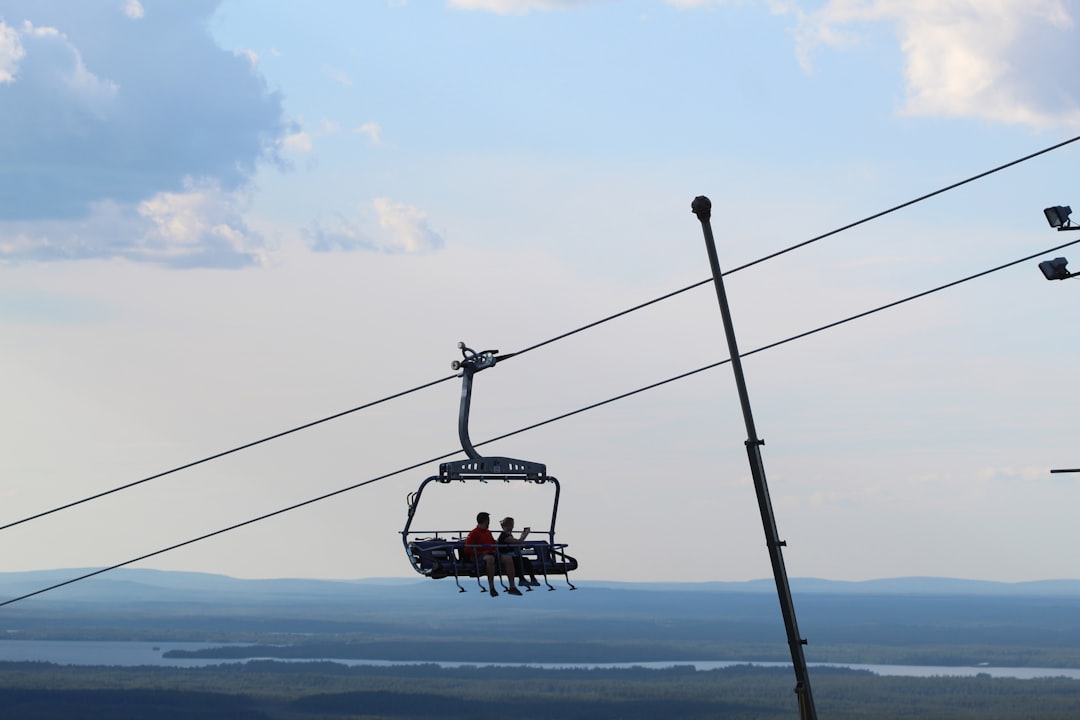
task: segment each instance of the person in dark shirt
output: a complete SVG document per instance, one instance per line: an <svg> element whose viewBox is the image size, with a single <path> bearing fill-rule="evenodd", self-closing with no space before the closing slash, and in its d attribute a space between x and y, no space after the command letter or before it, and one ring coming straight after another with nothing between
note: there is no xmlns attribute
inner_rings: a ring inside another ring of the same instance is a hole
<svg viewBox="0 0 1080 720"><path fill-rule="evenodd" d="M499 594L495 588L494 575L497 562L501 564L503 571L507 577L509 586L508 593L514 595L522 595L521 591L516 587L513 561L510 555L500 552L494 537L489 529L490 515L486 512L480 512L477 516L477 525L467 536L465 541L464 554L467 559L473 560L484 567L487 575L490 595L494 597Z"/></svg>
<svg viewBox="0 0 1080 720"><path fill-rule="evenodd" d="M530 585L535 587L540 585L535 576L531 559L523 556L520 548L529 534L531 529L525 526L518 539L513 534L515 520L511 517L505 517L500 523L502 530L498 539L498 543L501 552L511 555L514 566L518 576L520 585ZM526 579L527 575L532 580Z"/></svg>

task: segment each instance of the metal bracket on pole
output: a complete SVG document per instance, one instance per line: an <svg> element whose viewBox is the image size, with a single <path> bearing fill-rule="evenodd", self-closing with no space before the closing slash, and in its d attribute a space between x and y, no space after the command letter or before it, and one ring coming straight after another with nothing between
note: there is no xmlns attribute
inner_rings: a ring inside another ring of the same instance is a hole
<svg viewBox="0 0 1080 720"><path fill-rule="evenodd" d="M701 222L728 346L731 361L748 436L745 442L772 565L797 683L795 688L802 720L816 720L816 713L803 646L807 643L799 634L792 597L781 548L787 544L779 539L775 518L769 496L760 449L764 442L757 437L747 390L716 249L711 224L711 202L706 196L698 196L692 203L692 211Z"/></svg>

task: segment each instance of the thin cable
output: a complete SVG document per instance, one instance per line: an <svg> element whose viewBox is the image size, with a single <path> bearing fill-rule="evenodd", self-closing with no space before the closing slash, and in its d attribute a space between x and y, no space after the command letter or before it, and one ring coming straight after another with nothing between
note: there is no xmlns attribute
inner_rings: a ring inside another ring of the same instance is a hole
<svg viewBox="0 0 1080 720"><path fill-rule="evenodd" d="M711 282L712 277L693 284L603 318L575 329L556 336L513 353L500 356L500 360L520 355L566 338L649 306L668 299Z"/></svg>
<svg viewBox="0 0 1080 720"><path fill-rule="evenodd" d="M455 374L417 386L347 410L319 419L207 457L98 493L0 526L0 531L68 509L139 485L214 460L236 453L241 451L342 417L441 383L459 376Z"/></svg>
<svg viewBox="0 0 1080 720"><path fill-rule="evenodd" d="M990 274L1034 259L1043 255L1080 243L1080 238L1019 259L998 266L937 287L878 307L788 338L760 347L748 352L740 353L740 358L752 355L837 326L935 293Z"/></svg>
<svg viewBox="0 0 1080 720"><path fill-rule="evenodd" d="M963 278L934 288L848 317L787 338L739 354L741 359L874 314L1002 270L1064 248L1080 243L1080 238ZM500 440L559 421L573 416L694 375L730 363L730 358L694 369L672 377L592 404L490 439L479 445Z"/></svg>
<svg viewBox="0 0 1080 720"><path fill-rule="evenodd" d="M460 453L460 450L436 457L335 491L223 528L131 559L72 578L0 603L1 607L75 583L117 569L226 533L344 493L452 456Z"/></svg>
<svg viewBox="0 0 1080 720"><path fill-rule="evenodd" d="M931 198L1048 153L1080 140L1080 135L1064 141L918 197L786 248L723 272L722 276L726 276L780 256ZM667 294L606 317L523 349L500 357L505 360L525 353L566 338L680 294L712 282L712 278L708 278Z"/></svg>
<svg viewBox="0 0 1080 720"><path fill-rule="evenodd" d="M313 422L187 464L75 501L0 526L0 531L151 481L234 453L337 418L445 381L458 376L453 375ZM1021 163L1065 146L1080 140L1077 136L1010 162L893 207L732 269L721 274L726 276L839 233ZM499 356L499 360L505 360L545 346L712 282L712 278L708 278L556 336L518 351Z"/></svg>
<svg viewBox="0 0 1080 720"><path fill-rule="evenodd" d="M119 563L1 602L1 607L38 595L153 557L301 508L462 453L457 450L382 475L230 526L123 562ZM794 341L947 289L1079 243L1077 239L934 288L822 326L740 354L745 357ZM533 424L474 444L479 447L542 427L568 418L730 363L730 358L686 372Z"/></svg>
<svg viewBox="0 0 1080 720"><path fill-rule="evenodd" d="M1064 141L978 174L867 217L834 230L815 237L733 269L724 274L732 273L780 256L797 249L902 209L996 173L1061 148L1075 142L1080 141L1080 135Z"/></svg>

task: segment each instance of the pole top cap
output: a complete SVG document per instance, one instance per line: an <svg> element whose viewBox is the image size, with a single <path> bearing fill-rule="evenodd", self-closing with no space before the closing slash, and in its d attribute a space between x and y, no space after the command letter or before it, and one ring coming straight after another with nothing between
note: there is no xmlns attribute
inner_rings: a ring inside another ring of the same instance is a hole
<svg viewBox="0 0 1080 720"><path fill-rule="evenodd" d="M691 205L692 212L697 216L699 220L704 221L710 219L711 215L711 202L707 196L698 196L693 201Z"/></svg>

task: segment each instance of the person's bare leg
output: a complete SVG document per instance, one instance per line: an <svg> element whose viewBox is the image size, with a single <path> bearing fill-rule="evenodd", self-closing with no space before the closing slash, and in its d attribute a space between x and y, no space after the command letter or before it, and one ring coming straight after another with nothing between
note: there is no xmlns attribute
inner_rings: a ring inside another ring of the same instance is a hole
<svg viewBox="0 0 1080 720"><path fill-rule="evenodd" d="M509 587L511 591L515 589L515 577L512 557L507 554L500 555L504 572L509 580Z"/></svg>
<svg viewBox="0 0 1080 720"><path fill-rule="evenodd" d="M493 555L487 554L485 557L485 561L487 576L489 583L490 594L493 596L499 595L495 588L494 580L495 560Z"/></svg>

